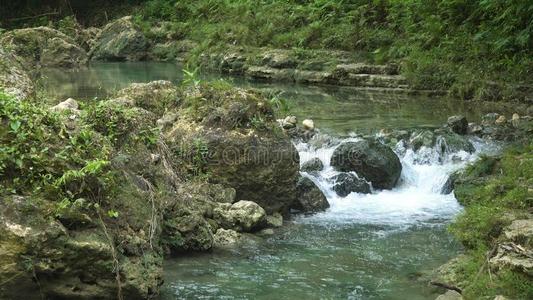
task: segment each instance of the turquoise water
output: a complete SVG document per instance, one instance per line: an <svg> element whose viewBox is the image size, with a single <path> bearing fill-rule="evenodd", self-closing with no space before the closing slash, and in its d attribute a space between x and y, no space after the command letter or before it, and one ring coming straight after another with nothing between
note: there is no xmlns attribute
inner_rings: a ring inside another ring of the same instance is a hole
<svg viewBox="0 0 533 300"><path fill-rule="evenodd" d="M301 119L312 118L318 127L334 134L346 134L354 130L365 131L378 131L382 128L436 127L444 123L449 115L464 114L470 120L479 120L481 115L497 110L502 111L502 104L494 103L485 103L479 105L445 97L435 97L369 92L349 88L329 87L317 87L278 83L268 84L247 81L241 78L222 77L239 86L273 90L289 100L292 112ZM59 102L69 97L80 99L104 98L134 82L148 82L154 80L168 80L177 84L182 80L181 66L170 63L140 62L99 63L92 65L88 68L70 70L58 69L43 69L41 84L48 95ZM206 81L222 78L218 75L208 74L203 76Z"/></svg>
<svg viewBox="0 0 533 300"><path fill-rule="evenodd" d="M166 261L166 282L161 299L434 299L433 289L419 279L421 272L438 266L457 254L458 246L440 225L415 227L408 230L398 230L392 227L358 224L342 225L323 222L319 224L296 223L279 230L272 236L248 244L239 249L177 258Z"/></svg>
<svg viewBox="0 0 533 300"><path fill-rule="evenodd" d="M406 158L402 158L403 169L401 186L391 191L365 196L354 194L342 199L332 195L325 179L328 173L314 179L326 194L332 206L327 212L307 217L294 217L271 236L253 237L240 247L230 250L217 250L209 253L189 255L168 259L165 264L165 279L161 299L167 300L174 299L434 299L436 290L420 279L422 274L434 269L459 253L461 248L446 231L447 224L461 209L452 195L440 195L439 190L448 173L461 166L438 164L415 166ZM339 87L314 87L286 84L259 84L242 79L225 77L237 85L265 89L273 89L292 104L292 111L299 119L312 118L320 130L339 137L353 131L377 132L380 128L423 128L440 126L450 114L463 114L472 120L478 120L482 114L501 108L496 104L477 105L442 97L413 96L371 92ZM46 93L58 103L69 97L90 101L95 98L104 98L133 82L146 82L154 80L169 80L179 85L181 78L180 66L166 63L100 63L80 70L43 69L41 83ZM303 145L298 146L303 161L317 154ZM217 75L205 75L204 80L217 79Z"/></svg>

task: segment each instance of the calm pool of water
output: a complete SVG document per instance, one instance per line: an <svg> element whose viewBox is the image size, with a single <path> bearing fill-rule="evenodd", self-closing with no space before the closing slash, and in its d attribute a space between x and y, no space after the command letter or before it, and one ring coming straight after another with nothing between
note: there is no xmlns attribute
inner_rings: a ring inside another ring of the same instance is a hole
<svg viewBox="0 0 533 300"><path fill-rule="evenodd" d="M477 121L483 114L497 110L502 111L502 105L495 103L485 103L481 105L443 97L414 96L410 95L370 92L350 88L328 87L316 87L279 83L267 84L247 81L241 78L223 77L239 86L273 89L283 97L290 100L291 110L299 119L312 118L318 128L340 134L345 134L355 130L364 131L378 131L382 128L436 127L444 123L449 115L464 114L470 120ZM41 83L46 93L58 102L62 101L69 97L80 99L104 98L134 82L148 82L154 80L167 80L179 84L182 78L181 66L170 63L142 62L121 62L117 63L96 63L87 68L69 70L59 69L45 69L41 71L42 76ZM218 79L222 76L209 74L202 77L208 80Z"/></svg>

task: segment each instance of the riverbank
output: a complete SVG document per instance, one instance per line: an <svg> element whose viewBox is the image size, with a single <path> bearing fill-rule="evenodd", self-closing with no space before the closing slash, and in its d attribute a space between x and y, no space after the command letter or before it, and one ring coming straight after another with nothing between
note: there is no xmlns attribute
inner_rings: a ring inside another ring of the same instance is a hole
<svg viewBox="0 0 533 300"><path fill-rule="evenodd" d="M251 233L270 234L272 228L281 226L291 210L309 213L325 210L330 205L316 183L317 178L331 184L331 192L340 197L346 194L369 194L369 200L378 193L389 194L402 182L402 166L398 158L412 152L412 165L424 168L428 163L460 162L476 151L471 139L511 141L529 138L531 118L525 113L511 117L489 114L481 124L470 123L460 115L450 118L447 124L434 130L383 130L378 135L364 134L350 137L339 146L339 141L319 134L311 120L300 123L285 114L283 101L262 92L234 87L226 81L203 82L189 69L180 87L164 81L130 85L104 99L89 101L66 100L52 107L39 93L31 73L43 66L84 66L89 58L127 60L143 59L150 54L150 44L129 17L110 24L81 44L83 36L72 37L50 28L25 29L3 34L0 38L7 49L0 49L0 85L4 91L1 96L0 165L1 204L0 245L0 296L8 298L20 297L21 286L28 299L46 297L75 298L114 298L143 299L156 297L162 282L162 266L165 255L204 251L237 244ZM335 154L319 167L318 163L300 173L299 154L293 143L300 142L323 146ZM522 197L524 186L522 177L529 178L530 165L525 171L509 179L520 186L510 194ZM502 166L502 172L518 169L521 165ZM334 174L322 173L324 166L334 168ZM520 156L513 156L510 161L524 161ZM474 214L465 228L478 219ZM458 229L460 239L463 231L467 236L473 233ZM519 204L519 210L525 210L529 204ZM357 153L358 161L348 154ZM524 283L521 277L512 283ZM504 252L500 257L509 262ZM461 192L459 179L456 189Z"/></svg>
<svg viewBox="0 0 533 300"><path fill-rule="evenodd" d="M408 90L430 90L448 93L455 97L469 100L516 101L531 103L531 93L533 84L530 80L532 39L531 26L528 21L531 7L518 3L503 7L492 1L481 3L444 3L432 4L414 1L400 2L381 1L369 4L363 1L354 3L338 3L334 1L299 3L264 2L260 3L240 2L183 1L177 4L166 0L154 0L145 2L116 3L114 8L98 4L81 5L74 3L56 15L46 16L41 19L24 19L6 22L6 27L47 25L73 36L83 32L80 44L91 46L84 39L98 33L112 17L119 18L125 13L134 11L133 20L148 41L135 44L141 58L144 45L149 47L149 58L186 60L197 63L203 60L205 65L227 72L242 70L242 62L247 65L244 71L253 77L284 80ZM268 52L285 53L297 58L297 65L281 65L267 57L267 61L263 62ZM32 7L19 7L18 11L32 10ZM78 25L76 18L84 25L86 29ZM63 19L68 14L74 15Z"/></svg>
<svg viewBox="0 0 533 300"><path fill-rule="evenodd" d="M450 227L451 231L465 247L465 253L440 268L432 282L437 285L441 284L461 291L465 299L474 299L482 297L489 299L502 295L511 299L530 299L533 295L531 279L533 269L532 260L532 228L533 186L531 181L533 177L532 150L531 142L526 140L512 147L499 156L483 158L455 176L454 192L459 202L465 206L465 210Z"/></svg>

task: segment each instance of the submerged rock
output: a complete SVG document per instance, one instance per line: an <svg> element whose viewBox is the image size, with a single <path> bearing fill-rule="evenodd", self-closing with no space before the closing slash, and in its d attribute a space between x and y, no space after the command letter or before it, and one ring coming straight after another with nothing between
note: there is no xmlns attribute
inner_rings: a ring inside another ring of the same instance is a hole
<svg viewBox="0 0 533 300"><path fill-rule="evenodd" d="M359 193L367 194L371 193L370 185L363 179L358 178L357 176L351 173L342 173L337 175L332 178L335 183L332 189L341 197L345 197L352 192Z"/></svg>
<svg viewBox="0 0 533 300"><path fill-rule="evenodd" d="M97 37L93 47L90 52L91 59L94 60L119 61L136 61L145 59L147 57L147 53L149 42L141 31L133 24L131 16L127 16L106 25Z"/></svg>
<svg viewBox="0 0 533 300"><path fill-rule="evenodd" d="M36 28L30 28L18 29L8 32L1 36L0 43L12 50L14 54L21 58L20 61L28 71L36 66L61 67L73 67L87 64L88 57L86 51L78 45L75 40L57 30L46 27L38 27Z"/></svg>
<svg viewBox="0 0 533 300"><path fill-rule="evenodd" d="M293 208L306 213L312 213L326 210L330 206L325 196L315 183L307 177L301 177L297 185L297 189L298 195L297 199L293 205Z"/></svg>
<svg viewBox="0 0 533 300"><path fill-rule="evenodd" d="M331 159L331 164L336 170L344 172L355 172L372 183L373 187L380 189L392 189L396 184L400 176L402 168L399 158L396 155L390 148L376 141L370 140L359 140L361 141L343 143L335 149Z"/></svg>
<svg viewBox="0 0 533 300"><path fill-rule="evenodd" d="M313 158L303 163L300 170L303 172L309 172L307 173L314 172L318 172L323 170L324 166L322 161L318 158Z"/></svg>

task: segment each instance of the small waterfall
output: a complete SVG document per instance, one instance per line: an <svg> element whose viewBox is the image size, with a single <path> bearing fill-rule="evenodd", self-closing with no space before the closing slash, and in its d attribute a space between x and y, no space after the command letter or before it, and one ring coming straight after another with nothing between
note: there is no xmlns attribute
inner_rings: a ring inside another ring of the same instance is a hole
<svg viewBox="0 0 533 300"><path fill-rule="evenodd" d="M496 146L479 140L470 140L476 149L474 153L448 151L441 143L437 142L434 148L422 147L416 151L409 149L400 141L393 150L397 153L402 164L402 170L401 177L396 187L391 190L373 190L371 194L352 193L345 197L339 197L333 189L334 182L330 179L339 173L330 166L330 159L335 149L343 142L358 140L355 136L344 139L330 140L324 145L316 145L312 143L299 143L297 146L302 164L311 159L317 157L324 163L323 171L310 173L302 172L302 175L312 179L326 196L331 206L327 211L310 217L300 218L297 222L311 223L344 224L363 224L385 226L395 228L407 228L411 226L440 224L452 218L462 209L452 193L447 195L441 194L441 190L450 175L478 158L480 154L497 151Z"/></svg>

